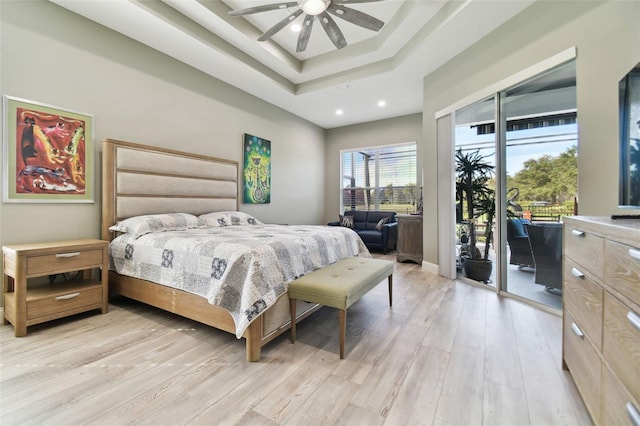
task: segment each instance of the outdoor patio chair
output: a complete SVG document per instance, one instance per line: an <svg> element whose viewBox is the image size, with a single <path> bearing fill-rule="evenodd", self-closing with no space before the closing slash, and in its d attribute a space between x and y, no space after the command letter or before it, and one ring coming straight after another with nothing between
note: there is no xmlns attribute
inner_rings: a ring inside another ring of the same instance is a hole
<svg viewBox="0 0 640 426"><path fill-rule="evenodd" d="M507 241L511 252L509 264L521 266L534 267L534 262L525 225L532 223L526 219L514 218L516 219L507 219Z"/></svg>
<svg viewBox="0 0 640 426"><path fill-rule="evenodd" d="M546 224L525 224L535 265L535 274L534 283L544 285L546 290L562 290L562 233L563 229L561 223L550 223Z"/></svg>

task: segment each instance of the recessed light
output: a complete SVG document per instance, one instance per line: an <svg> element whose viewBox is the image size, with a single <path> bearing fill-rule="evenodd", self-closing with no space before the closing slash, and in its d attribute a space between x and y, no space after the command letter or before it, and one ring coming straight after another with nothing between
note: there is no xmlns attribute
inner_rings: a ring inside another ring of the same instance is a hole
<svg viewBox="0 0 640 426"><path fill-rule="evenodd" d="M382 107L386 106L386 102L385 100L382 100L378 101L377 105L380 107Z"/></svg>
<svg viewBox="0 0 640 426"><path fill-rule="evenodd" d="M337 109L335 113L337 114L335 115L343 115L343 110L341 109Z"/></svg>
<svg viewBox="0 0 640 426"><path fill-rule="evenodd" d="M291 26L291 31L295 33L297 33L301 31L301 25L297 23L292 25Z"/></svg>

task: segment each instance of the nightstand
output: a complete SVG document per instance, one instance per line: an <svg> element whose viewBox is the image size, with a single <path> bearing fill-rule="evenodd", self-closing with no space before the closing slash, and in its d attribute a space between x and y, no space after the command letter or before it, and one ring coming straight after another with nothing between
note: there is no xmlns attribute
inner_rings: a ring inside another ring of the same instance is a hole
<svg viewBox="0 0 640 426"><path fill-rule="evenodd" d="M3 261L4 324L10 323L15 326L15 337L26 336L28 326L99 308L103 314L108 312L108 241L94 239L11 245L3 246ZM62 275L64 279L57 278L51 284L37 285L28 285L28 279L58 275Z"/></svg>
<svg viewBox="0 0 640 426"><path fill-rule="evenodd" d="M397 215L398 226L398 236L396 252L396 258L397 262L402 262L409 261L422 264L423 256L423 215Z"/></svg>

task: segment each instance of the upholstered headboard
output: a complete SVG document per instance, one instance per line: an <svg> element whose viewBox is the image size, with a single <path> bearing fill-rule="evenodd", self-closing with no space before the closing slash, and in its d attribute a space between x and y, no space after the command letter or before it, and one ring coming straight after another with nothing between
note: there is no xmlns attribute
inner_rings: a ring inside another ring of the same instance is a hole
<svg viewBox="0 0 640 426"><path fill-rule="evenodd" d="M103 142L102 211L102 239L111 240L113 236L108 228L118 221L129 217L147 214L183 212L198 215L208 212L238 210L238 162L201 155L108 139Z"/></svg>

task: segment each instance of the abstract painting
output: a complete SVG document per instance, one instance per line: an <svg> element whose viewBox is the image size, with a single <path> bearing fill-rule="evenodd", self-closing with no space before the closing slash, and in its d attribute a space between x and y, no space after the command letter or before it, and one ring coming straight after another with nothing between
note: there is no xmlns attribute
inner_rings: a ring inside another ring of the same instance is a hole
<svg viewBox="0 0 640 426"><path fill-rule="evenodd" d="M243 199L244 203L253 204L265 204L270 203L271 187L271 142L262 138L247 134L244 134L244 152L243 175Z"/></svg>
<svg viewBox="0 0 640 426"><path fill-rule="evenodd" d="M4 96L5 121L4 126L4 202L70 202L89 203L93 202L93 176L94 170L93 159L92 116L63 109L53 106L8 96Z"/></svg>

